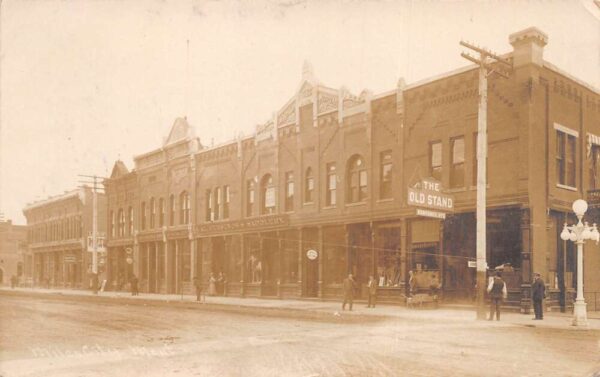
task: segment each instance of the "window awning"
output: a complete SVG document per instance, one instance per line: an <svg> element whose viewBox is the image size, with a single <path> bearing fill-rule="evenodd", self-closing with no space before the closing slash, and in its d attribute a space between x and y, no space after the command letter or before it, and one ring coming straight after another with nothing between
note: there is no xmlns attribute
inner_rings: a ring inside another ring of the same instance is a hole
<svg viewBox="0 0 600 377"><path fill-rule="evenodd" d="M591 154L592 145L599 145L600 147L600 136L595 135L590 133L587 133L587 157L589 158Z"/></svg>

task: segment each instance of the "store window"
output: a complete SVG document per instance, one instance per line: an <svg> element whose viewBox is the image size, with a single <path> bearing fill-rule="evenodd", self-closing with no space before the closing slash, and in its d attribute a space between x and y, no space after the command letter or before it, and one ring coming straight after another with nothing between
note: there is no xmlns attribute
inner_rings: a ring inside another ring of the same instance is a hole
<svg viewBox="0 0 600 377"><path fill-rule="evenodd" d="M450 188L457 188L464 187L465 165L465 148L464 137L462 136L451 139L451 160L450 183Z"/></svg>
<svg viewBox="0 0 600 377"><path fill-rule="evenodd" d="M438 141L430 143L429 159L430 161L430 173L431 177L439 181L443 180L442 179L442 145L441 141Z"/></svg>
<svg viewBox="0 0 600 377"><path fill-rule="evenodd" d="M294 176L293 172L290 171L285 173L285 182L286 180L285 187L285 210L286 212L293 211L294 209Z"/></svg>
<svg viewBox="0 0 600 377"><path fill-rule="evenodd" d="M275 189L272 177L269 173L262 178L260 188L261 186L261 214L271 214L275 212Z"/></svg>
<svg viewBox="0 0 600 377"><path fill-rule="evenodd" d="M388 199L392 198L393 193L392 192L392 151L385 151L380 153L380 199Z"/></svg>
<svg viewBox="0 0 600 377"><path fill-rule="evenodd" d="M305 174L304 195L304 202L307 203L312 203L314 198L313 199L314 193L314 178L312 169L310 167L306 169Z"/></svg>
<svg viewBox="0 0 600 377"><path fill-rule="evenodd" d="M327 184L326 191L326 206L335 206L337 201L336 202L337 194L337 180L336 167L335 163L330 163L326 165L327 177L326 186Z"/></svg>
<svg viewBox="0 0 600 377"><path fill-rule="evenodd" d="M347 203L355 203L364 201L367 196L367 174L366 165L363 158L359 155L355 155L348 161L347 178Z"/></svg>

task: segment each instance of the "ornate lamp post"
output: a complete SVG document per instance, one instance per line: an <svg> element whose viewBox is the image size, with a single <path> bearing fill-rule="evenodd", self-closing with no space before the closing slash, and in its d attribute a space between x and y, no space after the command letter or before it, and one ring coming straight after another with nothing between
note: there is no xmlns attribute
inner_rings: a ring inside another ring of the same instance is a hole
<svg viewBox="0 0 600 377"><path fill-rule="evenodd" d="M583 294L583 245L586 240L595 240L598 244L600 237L595 222L591 228L587 222L582 223L583 217L588 208L588 203L580 198L573 203L572 208L578 219L578 224L569 227L565 222L560 238L565 241L569 240L575 242L577 246L577 294L576 301L574 305L574 309L573 326L587 326L587 318L586 305Z"/></svg>

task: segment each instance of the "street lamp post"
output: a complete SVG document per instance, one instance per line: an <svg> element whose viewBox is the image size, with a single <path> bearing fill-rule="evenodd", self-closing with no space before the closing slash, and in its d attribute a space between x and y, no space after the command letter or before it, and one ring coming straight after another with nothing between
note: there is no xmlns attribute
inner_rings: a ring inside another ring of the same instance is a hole
<svg viewBox="0 0 600 377"><path fill-rule="evenodd" d="M586 305L583 294L583 245L586 240L595 240L598 244L600 237L595 222L591 228L587 222L582 223L583 217L588 208L588 203L580 198L573 203L572 208L578 219L578 224L570 226L565 223L560 236L562 240L575 242L577 246L577 295L574 307L574 314L572 326L587 326L587 316Z"/></svg>

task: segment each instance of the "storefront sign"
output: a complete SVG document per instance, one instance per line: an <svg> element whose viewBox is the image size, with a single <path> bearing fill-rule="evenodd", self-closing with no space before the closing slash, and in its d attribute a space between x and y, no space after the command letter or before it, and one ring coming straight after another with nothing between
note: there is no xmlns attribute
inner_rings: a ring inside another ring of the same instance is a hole
<svg viewBox="0 0 600 377"><path fill-rule="evenodd" d="M476 268L477 266L477 262L475 261L468 261L468 267L471 268Z"/></svg>
<svg viewBox="0 0 600 377"><path fill-rule="evenodd" d="M314 260L318 257L318 253L317 251L313 249L309 249L306 254L308 259L310 260Z"/></svg>
<svg viewBox="0 0 600 377"><path fill-rule="evenodd" d="M419 216L429 217L434 218L445 219L446 215L445 213L436 211L420 209L417 209L415 213Z"/></svg>
<svg viewBox="0 0 600 377"><path fill-rule="evenodd" d="M446 211L452 211L454 208L454 199L449 195L443 193L441 183L433 180L423 180L414 187L408 187L408 204L413 206L424 207L430 209L434 209Z"/></svg>
<svg viewBox="0 0 600 377"><path fill-rule="evenodd" d="M275 215L273 216L265 216L237 221L218 223L210 223L199 225L197 229L202 233L230 231L245 230L251 230L255 228L269 227L284 226L288 224L288 219L287 215Z"/></svg>

